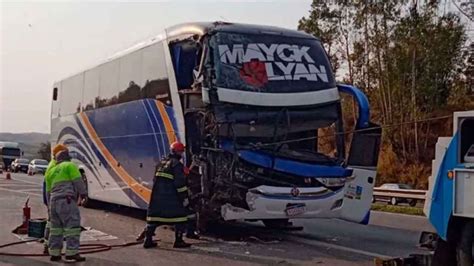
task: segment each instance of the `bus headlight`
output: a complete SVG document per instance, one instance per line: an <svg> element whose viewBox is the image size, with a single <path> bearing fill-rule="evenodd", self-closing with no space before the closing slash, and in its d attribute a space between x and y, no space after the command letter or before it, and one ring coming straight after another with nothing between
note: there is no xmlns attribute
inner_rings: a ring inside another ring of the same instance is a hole
<svg viewBox="0 0 474 266"><path fill-rule="evenodd" d="M339 187L344 186L344 185L346 181L346 177L342 177L340 178L336 177L332 177L330 178L316 178L316 180L322 184L327 187Z"/></svg>
<svg viewBox="0 0 474 266"><path fill-rule="evenodd" d="M256 192L255 190L250 190L252 191L247 192L246 197L246 201L249 208L252 211L256 209L255 207L255 203L259 196Z"/></svg>

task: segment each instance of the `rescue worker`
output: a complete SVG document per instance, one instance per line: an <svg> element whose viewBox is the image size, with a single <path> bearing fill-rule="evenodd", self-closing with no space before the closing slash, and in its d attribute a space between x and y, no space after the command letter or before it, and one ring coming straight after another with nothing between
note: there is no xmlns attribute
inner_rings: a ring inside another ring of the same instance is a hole
<svg viewBox="0 0 474 266"><path fill-rule="evenodd" d="M46 182L46 189L48 196L50 225L49 246L49 254L51 257L51 261L61 261L61 252L63 245L63 239L66 240L65 262L78 262L86 260L78 254L79 249L81 228L80 223L80 212L77 204L78 200L78 195L84 200L87 196L87 191L78 167L70 161L68 148L62 144L58 144L53 149L53 154L56 165L52 166L47 172L45 176Z"/></svg>
<svg viewBox="0 0 474 266"><path fill-rule="evenodd" d="M152 239L152 238L157 227L163 225L175 225L175 237L174 248L189 248L191 245L183 241L183 233L186 227L188 219L187 216L189 212L187 208L189 204L188 194L184 171L184 166L180 160L184 151L184 145L179 142L173 142L170 147L170 154L160 162L155 174L151 197L147 213L147 224L145 236L144 248L150 248L158 246Z"/></svg>

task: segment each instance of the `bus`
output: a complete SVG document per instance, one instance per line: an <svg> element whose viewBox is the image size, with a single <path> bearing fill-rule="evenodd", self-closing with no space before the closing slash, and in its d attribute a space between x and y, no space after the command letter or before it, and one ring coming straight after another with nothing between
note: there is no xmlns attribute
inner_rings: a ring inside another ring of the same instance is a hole
<svg viewBox="0 0 474 266"><path fill-rule="evenodd" d="M16 159L21 157L21 149L19 148L19 144L14 142L0 142L0 168L3 169L7 170L9 169L12 162Z"/></svg>
<svg viewBox="0 0 474 266"><path fill-rule="evenodd" d="M275 27L221 22L183 24L166 29L162 34L115 55L104 62L73 75L54 84L51 117L51 144L64 143L70 147L87 183L89 198L136 208L146 209L149 202L155 167L168 152L171 143L178 140L186 145L184 164L189 168L188 185L192 208L197 211L200 221L207 219L263 221L267 226L281 226L290 219L307 218L339 218L360 223L368 222L373 187L375 182L381 130L369 121L370 111L367 96L354 86L337 84L326 53L319 39L303 32ZM350 143L346 140L341 102L341 92L354 98L357 119Z"/></svg>

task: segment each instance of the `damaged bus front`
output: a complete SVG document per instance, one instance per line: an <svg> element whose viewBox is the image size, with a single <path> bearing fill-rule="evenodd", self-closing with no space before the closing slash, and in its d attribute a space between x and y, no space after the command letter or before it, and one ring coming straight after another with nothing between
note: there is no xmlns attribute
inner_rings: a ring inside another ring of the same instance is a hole
<svg viewBox="0 0 474 266"><path fill-rule="evenodd" d="M195 199L193 203L202 217L229 220L262 220L269 226L295 218L339 218L362 223L367 221L375 178L380 136L380 130L370 128L368 103L364 94L354 87L345 85L336 85L328 58L319 40L304 33L276 28L233 24L212 24L198 41L184 40L175 43L173 58L184 54L192 42L201 60L194 72L193 91L181 93L183 102L188 152L187 160L192 172L189 177L191 191ZM358 104L358 118L355 129L364 129L353 135L351 146L347 145L343 129L340 92L349 93ZM176 75L179 84L180 75ZM175 67L180 63L175 60Z"/></svg>
<svg viewBox="0 0 474 266"><path fill-rule="evenodd" d="M51 113L51 142L68 144L75 162L80 164L90 199L144 209L148 208L156 165L169 153L169 145L177 139L186 145L185 164L191 169L188 177L191 206L199 213L200 223L205 219L244 220L264 220L266 224L275 225L293 218L319 218L338 217L357 222L366 222L371 202L381 132L369 123L369 105L364 94L352 86L336 84L327 56L319 40L305 33L273 27L216 22L212 23L190 23L169 28L162 34L115 55L104 62L54 83ZM357 113L356 134L344 134L341 93L353 96Z"/></svg>

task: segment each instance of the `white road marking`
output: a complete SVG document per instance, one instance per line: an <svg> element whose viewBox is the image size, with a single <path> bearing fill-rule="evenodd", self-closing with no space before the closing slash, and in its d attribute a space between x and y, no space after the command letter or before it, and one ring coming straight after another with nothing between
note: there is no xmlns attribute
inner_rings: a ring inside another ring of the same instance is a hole
<svg viewBox="0 0 474 266"><path fill-rule="evenodd" d="M12 178L12 180L13 180L25 183L32 184L40 186L42 185L42 181L41 183L29 181L24 180L15 178Z"/></svg>
<svg viewBox="0 0 474 266"><path fill-rule="evenodd" d="M386 255L367 251L356 249L348 247L332 244L316 240L314 240L306 239L288 235L286 238L291 241L308 245L321 247L334 249L353 253L367 256L377 258L382 258L386 259L391 257Z"/></svg>
<svg viewBox="0 0 474 266"><path fill-rule="evenodd" d="M40 194L28 192L26 192L19 190L5 189L7 188L0 187L0 191L6 191L10 192L19 193L30 195L36 196L38 197L42 197L42 195Z"/></svg>

